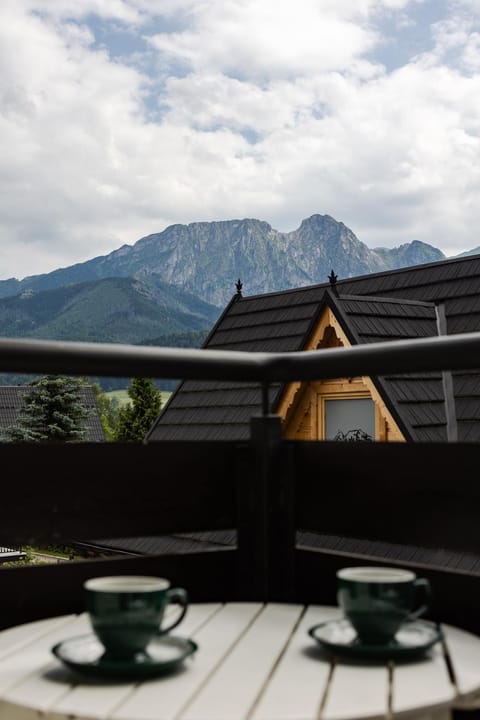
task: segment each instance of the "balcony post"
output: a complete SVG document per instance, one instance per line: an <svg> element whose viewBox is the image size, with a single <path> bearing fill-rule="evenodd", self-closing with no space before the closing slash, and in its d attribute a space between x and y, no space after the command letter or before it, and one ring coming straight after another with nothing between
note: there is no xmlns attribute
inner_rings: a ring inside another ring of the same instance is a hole
<svg viewBox="0 0 480 720"><path fill-rule="evenodd" d="M239 480L238 508L239 596L247 599L267 601L276 600L292 600L294 596L294 531L293 478L288 450L281 434L281 418L277 415L266 414L252 417L250 422L251 434L249 450L249 471L241 473Z"/></svg>

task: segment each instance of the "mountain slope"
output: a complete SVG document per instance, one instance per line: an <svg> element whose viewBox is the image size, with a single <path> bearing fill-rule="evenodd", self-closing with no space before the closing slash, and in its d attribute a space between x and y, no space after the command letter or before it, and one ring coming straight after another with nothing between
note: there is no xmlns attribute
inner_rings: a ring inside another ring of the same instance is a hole
<svg viewBox="0 0 480 720"><path fill-rule="evenodd" d="M41 292L26 291L15 297L0 299L0 334L7 337L25 337L47 339L138 344L143 344L167 333L184 333L209 329L218 316L218 309L176 288L172 288L152 276L147 282L132 278L110 278L98 281L79 283Z"/></svg>
<svg viewBox="0 0 480 720"><path fill-rule="evenodd" d="M445 259L445 257L441 251L427 244L417 240L415 240L410 243L401 245L397 248L392 249L386 248L376 248L375 253L381 256L389 269L393 269L427 263L434 262Z"/></svg>
<svg viewBox="0 0 480 720"><path fill-rule="evenodd" d="M287 233L278 232L264 221L249 219L172 225L160 233L155 233L140 239L132 246L125 245L107 255L42 275L32 276L19 280L12 279L0 282L0 298L27 290L40 291L80 282L116 277L134 277L144 280L155 277L189 292L218 307L224 307L234 293L236 279L241 277L246 295L326 282L332 268L339 278L349 277L392 269L406 265L446 259L441 251L418 241L393 249L383 248L372 250L359 240L349 228L327 215L316 214L303 221L297 230Z"/></svg>

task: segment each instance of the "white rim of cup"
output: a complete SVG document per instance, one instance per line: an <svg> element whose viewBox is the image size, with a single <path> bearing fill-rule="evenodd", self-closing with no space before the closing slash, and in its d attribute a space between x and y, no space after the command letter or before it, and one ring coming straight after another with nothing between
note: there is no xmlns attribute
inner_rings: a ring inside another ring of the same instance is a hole
<svg viewBox="0 0 480 720"><path fill-rule="evenodd" d="M410 582L416 579L416 574L409 570L390 567L357 566L359 567L349 567L340 569L337 573L337 578L343 580L370 583L393 583Z"/></svg>
<svg viewBox="0 0 480 720"><path fill-rule="evenodd" d="M167 579L153 576L140 576L107 576L92 578L85 581L84 589L97 592L113 592L117 593L142 592L151 592L165 590L170 587L170 583Z"/></svg>

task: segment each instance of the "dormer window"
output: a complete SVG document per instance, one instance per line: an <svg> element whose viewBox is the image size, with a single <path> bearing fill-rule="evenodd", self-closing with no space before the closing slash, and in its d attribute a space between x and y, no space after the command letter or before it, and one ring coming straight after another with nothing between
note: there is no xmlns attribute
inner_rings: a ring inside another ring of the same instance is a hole
<svg viewBox="0 0 480 720"><path fill-rule="evenodd" d="M358 398L353 398L320 396L318 405L319 415L319 428L323 428L321 435L326 440L355 441L372 441L376 439L375 416L375 405L372 399L368 397Z"/></svg>

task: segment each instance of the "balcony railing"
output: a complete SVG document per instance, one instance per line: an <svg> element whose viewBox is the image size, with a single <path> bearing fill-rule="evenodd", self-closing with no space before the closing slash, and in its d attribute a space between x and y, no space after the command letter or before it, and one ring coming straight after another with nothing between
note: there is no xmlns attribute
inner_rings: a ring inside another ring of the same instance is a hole
<svg viewBox="0 0 480 720"><path fill-rule="evenodd" d="M251 422L251 439L247 442L167 442L144 444L1 445L2 499L0 506L0 542L4 544L66 544L70 541L236 529L237 544L216 551L206 548L190 553L85 560L52 565L0 570L0 625L4 627L51 615L82 610L82 582L89 576L123 572L162 574L188 589L193 600L272 599L290 601L335 602L334 570L343 564L394 563L421 569L435 590L432 617L480 632L479 510L480 490L476 472L480 464L480 446L474 444L297 442L282 440L280 417L269 415L266 401L269 383L428 370L480 368L480 333L298 353L254 353L0 339L0 371L92 376L254 380L262 384L264 402ZM309 538L351 538L351 547L335 549L330 542L309 542ZM403 555L389 555L391 548L402 548Z"/></svg>

